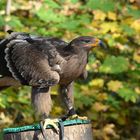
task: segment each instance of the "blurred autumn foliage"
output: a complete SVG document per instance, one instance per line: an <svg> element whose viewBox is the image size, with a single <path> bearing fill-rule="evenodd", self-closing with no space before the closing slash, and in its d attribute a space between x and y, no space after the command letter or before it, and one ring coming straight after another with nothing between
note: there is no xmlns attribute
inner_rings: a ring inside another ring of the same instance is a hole
<svg viewBox="0 0 140 140"><path fill-rule="evenodd" d="M88 74L88 78L84 81L78 80L75 84L75 106L79 115L87 115L92 121L95 140L140 140L140 0L39 0L41 1L33 0L12 0L12 4L10 10L11 14L6 16L5 9L7 2L5 1L0 1L0 38L3 38L6 34L4 31L5 26L15 31L25 32L45 36L53 36L61 38L67 41L69 41L77 36L86 35L95 36L101 38L109 48L105 51L97 48L89 55L89 65L87 66ZM30 104L30 91L29 87L20 87L19 89L11 88L0 92L0 128L25 124L31 124L34 120L33 110ZM55 88L52 93L52 97L54 100L54 107L52 113L53 116L60 116L64 111L59 105L57 98L57 93Z"/></svg>

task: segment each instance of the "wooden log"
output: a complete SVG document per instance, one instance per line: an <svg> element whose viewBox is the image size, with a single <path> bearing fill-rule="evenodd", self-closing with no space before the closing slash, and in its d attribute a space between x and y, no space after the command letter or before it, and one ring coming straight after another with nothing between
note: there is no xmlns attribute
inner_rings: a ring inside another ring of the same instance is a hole
<svg viewBox="0 0 140 140"><path fill-rule="evenodd" d="M79 124L65 125L64 126L64 138L62 139L67 140L93 140L92 130L91 125L90 123L85 123L81 124L83 123ZM27 130L23 131L15 132L10 133L12 132L6 133L4 135L4 140L45 140L41 131L42 130ZM45 131L47 139L48 140L61 140L60 137L61 136L52 130L54 129L49 128L48 127Z"/></svg>

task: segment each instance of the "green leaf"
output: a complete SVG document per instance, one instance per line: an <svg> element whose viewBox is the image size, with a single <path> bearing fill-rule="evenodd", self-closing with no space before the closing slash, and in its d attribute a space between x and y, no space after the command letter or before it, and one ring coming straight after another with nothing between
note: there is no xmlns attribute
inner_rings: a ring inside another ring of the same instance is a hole
<svg viewBox="0 0 140 140"><path fill-rule="evenodd" d="M3 140L3 137L4 135L2 131L0 131L0 140Z"/></svg>
<svg viewBox="0 0 140 140"><path fill-rule="evenodd" d="M61 8L61 6L59 4L52 0L45 0L46 4L51 7L54 8Z"/></svg>
<svg viewBox="0 0 140 140"><path fill-rule="evenodd" d="M135 81L133 82L138 82L140 79L140 70L138 69L134 69L136 70L129 70L127 74L130 78L130 80Z"/></svg>
<svg viewBox="0 0 140 140"><path fill-rule="evenodd" d="M77 0L71 0L72 3L75 4L79 1Z"/></svg>
<svg viewBox="0 0 140 140"><path fill-rule="evenodd" d="M126 24L122 24L121 27L124 32L128 35L130 36L135 34L135 30L128 25Z"/></svg>
<svg viewBox="0 0 140 140"><path fill-rule="evenodd" d="M62 23L61 22L58 26L65 29L70 30L75 30L79 27L77 26L80 26L80 23L78 22L76 21L78 20L67 20L66 22Z"/></svg>
<svg viewBox="0 0 140 140"><path fill-rule="evenodd" d="M99 9L105 12L112 11L114 11L115 7L115 3L111 0L89 0L87 4L87 7L91 8L93 10L98 10Z"/></svg>
<svg viewBox="0 0 140 140"><path fill-rule="evenodd" d="M91 52L88 56L88 64L93 64L96 60L96 58L94 54L92 53Z"/></svg>
<svg viewBox="0 0 140 140"><path fill-rule="evenodd" d="M6 108L5 104L3 103L4 101L3 102L1 98L0 100L0 108Z"/></svg>
<svg viewBox="0 0 140 140"><path fill-rule="evenodd" d="M86 24L87 25L88 23L89 25L92 19L92 17L88 14L83 14L85 15L81 15L77 16L77 20L78 18L77 22L80 22L82 24Z"/></svg>
<svg viewBox="0 0 140 140"><path fill-rule="evenodd" d="M109 106L110 105L115 108L118 109L120 108L120 102L114 97L110 95L109 95L106 102ZM115 94L115 93L114 92L114 94Z"/></svg>
<svg viewBox="0 0 140 140"><path fill-rule="evenodd" d="M6 6L6 2L8 1L2 0L4 1L0 0L0 11L4 10Z"/></svg>
<svg viewBox="0 0 140 140"><path fill-rule="evenodd" d="M47 28L40 28L36 31L41 35L48 35L48 33L46 29Z"/></svg>
<svg viewBox="0 0 140 140"><path fill-rule="evenodd" d="M0 26L4 26L5 24L4 19L1 15L0 17Z"/></svg>
<svg viewBox="0 0 140 140"><path fill-rule="evenodd" d="M47 9L43 6L39 9L40 10L36 12L36 14L40 19L41 20L48 23L53 22L61 22L65 20L64 16L61 16L53 11L52 9L46 10Z"/></svg>
<svg viewBox="0 0 140 140"><path fill-rule="evenodd" d="M123 98L126 102L130 101L134 103L135 103L137 98L138 98L138 94L136 93L131 89L127 87L124 87L118 90L118 95Z"/></svg>
<svg viewBox="0 0 140 140"><path fill-rule="evenodd" d="M20 18L15 16L11 16L11 20L7 22L9 26L16 28L22 28L23 26L23 25L20 20Z"/></svg>
<svg viewBox="0 0 140 140"><path fill-rule="evenodd" d="M128 6L127 10L128 14L132 16L136 19L139 19L140 17L140 10L132 9L132 7Z"/></svg>
<svg viewBox="0 0 140 140"><path fill-rule="evenodd" d="M116 57L114 56L108 56L105 60L104 62L100 67L99 71L105 73L116 74L124 72L128 70L129 62L126 60L127 59L121 56Z"/></svg>
<svg viewBox="0 0 140 140"><path fill-rule="evenodd" d="M94 100L91 96L87 96L83 95L80 89L79 88L75 88L75 92L74 96L76 101L75 104L77 108L81 108L82 110L83 106L87 106L92 105L92 104ZM78 84L77 86L79 86ZM81 93L80 94L80 92L81 92Z"/></svg>

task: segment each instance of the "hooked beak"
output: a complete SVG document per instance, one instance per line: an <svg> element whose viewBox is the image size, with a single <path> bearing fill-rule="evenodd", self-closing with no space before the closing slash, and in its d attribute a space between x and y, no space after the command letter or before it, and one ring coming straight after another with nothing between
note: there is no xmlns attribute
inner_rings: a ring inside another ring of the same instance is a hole
<svg viewBox="0 0 140 140"><path fill-rule="evenodd" d="M100 39L99 44L99 46L103 48L103 49L107 49L107 47L104 42L103 43Z"/></svg>
<svg viewBox="0 0 140 140"><path fill-rule="evenodd" d="M92 43L92 47L96 47L99 46L105 49L108 47L100 40L99 39L95 39L93 45Z"/></svg>

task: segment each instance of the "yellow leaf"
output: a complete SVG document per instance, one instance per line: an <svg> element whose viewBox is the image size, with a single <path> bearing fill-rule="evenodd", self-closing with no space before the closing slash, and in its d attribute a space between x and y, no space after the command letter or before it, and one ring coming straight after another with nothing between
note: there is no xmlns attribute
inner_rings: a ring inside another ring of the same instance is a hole
<svg viewBox="0 0 140 140"><path fill-rule="evenodd" d="M134 20L132 17L127 18L123 19L123 23L129 25L131 25Z"/></svg>
<svg viewBox="0 0 140 140"><path fill-rule="evenodd" d="M119 135L116 133L115 129L115 125L112 123L108 124L105 124L102 129L95 129L94 127L94 136L100 139L101 140L107 140L118 139L116 140L120 139Z"/></svg>
<svg viewBox="0 0 140 140"><path fill-rule="evenodd" d="M104 21L106 17L106 14L100 10L96 10L94 11L93 12L94 16L94 20L99 20Z"/></svg>
<svg viewBox="0 0 140 140"><path fill-rule="evenodd" d="M57 106L56 105L53 109L53 110L52 114L56 114L54 115L59 114L62 112L62 108Z"/></svg>
<svg viewBox="0 0 140 140"><path fill-rule="evenodd" d="M131 4L132 3L136 1L135 0L129 0Z"/></svg>
<svg viewBox="0 0 140 140"><path fill-rule="evenodd" d="M134 60L138 63L140 63L140 49L136 51L135 51L133 56L133 60Z"/></svg>
<svg viewBox="0 0 140 140"><path fill-rule="evenodd" d="M127 49L123 44L119 43L117 43L116 45L116 49L117 48L122 51L125 51L123 50Z"/></svg>
<svg viewBox="0 0 140 140"><path fill-rule="evenodd" d="M88 64L86 67L86 70L90 71L88 70L90 70L90 66Z"/></svg>
<svg viewBox="0 0 140 140"><path fill-rule="evenodd" d="M2 112L0 114L0 123L1 125L6 123L7 124L12 124L13 122L11 118L7 116Z"/></svg>
<svg viewBox="0 0 140 140"><path fill-rule="evenodd" d="M89 90L88 86L81 85L80 87L82 91L86 92L89 91Z"/></svg>
<svg viewBox="0 0 140 140"><path fill-rule="evenodd" d="M91 66L90 64L91 70L94 70L94 72L98 72L99 68L101 64L102 63L98 60L96 60Z"/></svg>
<svg viewBox="0 0 140 140"><path fill-rule="evenodd" d="M131 101L134 103L136 103L136 99L133 95L131 98Z"/></svg>
<svg viewBox="0 0 140 140"><path fill-rule="evenodd" d="M100 93L97 95L97 99L100 101L106 100L108 97L109 96L105 93Z"/></svg>
<svg viewBox="0 0 140 140"><path fill-rule="evenodd" d="M115 126L114 124L106 124L103 129L103 131L107 134L112 134L116 132L114 130Z"/></svg>
<svg viewBox="0 0 140 140"><path fill-rule="evenodd" d="M117 38L121 36L121 34L119 33L114 33L113 36L113 38Z"/></svg>
<svg viewBox="0 0 140 140"><path fill-rule="evenodd" d="M100 27L101 27L102 33L106 33L110 31L111 28L109 24L107 23L102 23Z"/></svg>
<svg viewBox="0 0 140 140"><path fill-rule="evenodd" d="M108 108L108 106L106 105L101 104L103 103L97 102L92 106L92 109L98 111L98 112L101 111L106 111Z"/></svg>
<svg viewBox="0 0 140 140"><path fill-rule="evenodd" d="M112 81L108 82L107 87L108 85L108 89L115 92L120 88L123 86L121 82L116 80L117 81L110 80Z"/></svg>
<svg viewBox="0 0 140 140"><path fill-rule="evenodd" d="M107 124L103 127L103 131L105 138L106 136L106 140L110 140L110 139L109 135L115 137L113 138L119 139L119 135L115 132L115 125L113 124Z"/></svg>
<svg viewBox="0 0 140 140"><path fill-rule="evenodd" d="M136 87L135 90L136 93L140 95L140 87Z"/></svg>
<svg viewBox="0 0 140 140"><path fill-rule="evenodd" d="M104 86L104 80L99 78L92 80L89 84L89 85L94 87L101 88Z"/></svg>
<svg viewBox="0 0 140 140"><path fill-rule="evenodd" d="M119 25L115 22L106 22L102 23L100 27L102 32L102 33L106 33L110 31L110 32L114 33L118 32L116 33L120 32L121 29L120 29Z"/></svg>
<svg viewBox="0 0 140 140"><path fill-rule="evenodd" d="M131 24L132 29L133 28L138 32L140 32L140 19L136 20Z"/></svg>
<svg viewBox="0 0 140 140"><path fill-rule="evenodd" d="M112 12L108 12L107 17L111 20L115 21L117 18L117 17L116 13Z"/></svg>
<svg viewBox="0 0 140 140"><path fill-rule="evenodd" d="M11 18L10 16L6 16L5 19L6 22L8 22L12 19Z"/></svg>

